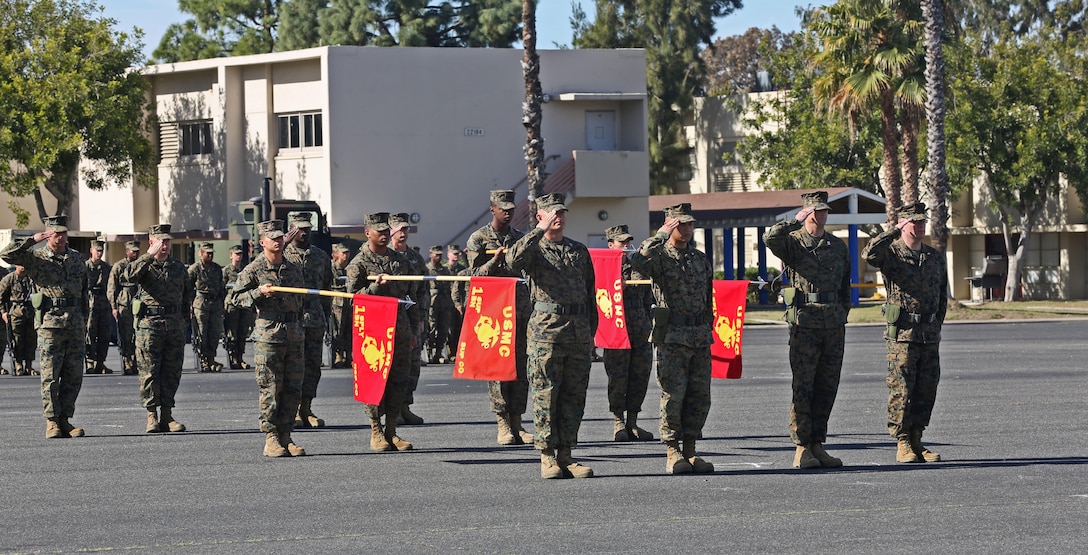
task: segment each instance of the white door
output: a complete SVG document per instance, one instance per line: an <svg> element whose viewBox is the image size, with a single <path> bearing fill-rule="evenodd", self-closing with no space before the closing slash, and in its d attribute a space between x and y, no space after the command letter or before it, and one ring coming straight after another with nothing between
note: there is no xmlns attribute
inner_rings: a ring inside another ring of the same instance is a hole
<svg viewBox="0 0 1088 555"><path fill-rule="evenodd" d="M615 111L607 110L609 111L586 111L586 148L589 150L608 151L616 150L615 129Z"/></svg>

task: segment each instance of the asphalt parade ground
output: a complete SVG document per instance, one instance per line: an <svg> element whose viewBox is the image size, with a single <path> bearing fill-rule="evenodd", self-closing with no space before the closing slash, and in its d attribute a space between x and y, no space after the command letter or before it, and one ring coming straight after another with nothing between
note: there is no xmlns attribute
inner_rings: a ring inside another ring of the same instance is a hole
<svg viewBox="0 0 1088 555"><path fill-rule="evenodd" d="M841 385L826 447L847 465L842 469L801 471L791 468L793 447L788 438L790 383L785 327L749 325L744 338L744 376L741 380L713 381L713 404L699 452L717 468L712 475L666 476L662 443L613 443L603 364L595 363L576 458L595 469L594 479L540 480L538 454L531 446L498 447L484 383L451 379L451 365L424 366L414 409L427 423L400 428L400 435L417 446L413 452L374 453L369 450L369 427L362 407L352 399L350 370L325 370L314 410L330 424L324 429L295 431L294 438L310 455L287 460L262 457L263 435L257 431L257 388L251 371L197 374L189 351L174 414L190 431L173 434L145 434L146 413L138 404L137 377L121 376L115 348L108 363L118 374L85 376L73 423L88 429L86 438L45 440L37 377L0 377L0 552L375 553L908 553L1088 553L1088 320L1010 323L955 323L946 325L942 350L943 374L926 445L943 455L942 463L896 464L894 442L886 433L885 349L878 326L850 326ZM658 387L652 382L640 424L657 435Z"/></svg>

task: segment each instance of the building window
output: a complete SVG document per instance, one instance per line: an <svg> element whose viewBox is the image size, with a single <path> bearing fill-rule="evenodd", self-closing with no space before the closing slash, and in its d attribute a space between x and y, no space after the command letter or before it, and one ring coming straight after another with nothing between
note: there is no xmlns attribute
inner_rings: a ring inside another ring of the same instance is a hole
<svg viewBox="0 0 1088 555"><path fill-rule="evenodd" d="M179 156L190 156L212 154L213 150L211 127L211 121L201 121L197 122L186 122L178 124L179 130L179 140L178 150Z"/></svg>
<svg viewBox="0 0 1088 555"><path fill-rule="evenodd" d="M323 133L322 114L318 112L306 113L278 115L279 140L279 148L283 149L292 148L307 148L323 146Z"/></svg>

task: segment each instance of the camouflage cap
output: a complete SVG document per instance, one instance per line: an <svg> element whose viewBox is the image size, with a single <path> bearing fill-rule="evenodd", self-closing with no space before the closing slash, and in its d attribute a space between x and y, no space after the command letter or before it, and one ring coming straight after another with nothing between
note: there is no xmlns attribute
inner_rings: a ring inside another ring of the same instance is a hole
<svg viewBox="0 0 1088 555"><path fill-rule="evenodd" d="M812 208L815 210L830 210L830 206L828 203L828 193L825 191L815 191L815 192L802 193L803 207L806 208Z"/></svg>
<svg viewBox="0 0 1088 555"><path fill-rule="evenodd" d="M100 240L91 240L91 249L100 251L104 250L105 246L104 242Z"/></svg>
<svg viewBox="0 0 1088 555"><path fill-rule="evenodd" d="M568 210L565 204L565 195L560 193L551 193L541 196L536 201L538 211L539 210L551 211Z"/></svg>
<svg viewBox="0 0 1088 555"><path fill-rule="evenodd" d="M516 205L514 201L515 193L513 190L494 190L490 192L490 203L495 206L503 210L508 211L515 209Z"/></svg>
<svg viewBox="0 0 1088 555"><path fill-rule="evenodd" d="M57 215L43 218L43 222L47 228L57 232L68 232L68 216L64 215Z"/></svg>
<svg viewBox="0 0 1088 555"><path fill-rule="evenodd" d="M229 248L229 253L232 254L242 254L243 252L241 245L234 245Z"/></svg>
<svg viewBox="0 0 1088 555"><path fill-rule="evenodd" d="M628 225L616 225L618 226L609 227L605 232L607 240L613 240L622 242L625 241L632 240L633 236L629 232Z"/></svg>
<svg viewBox="0 0 1088 555"><path fill-rule="evenodd" d="M691 203L681 203L664 208L664 213L666 218L677 218L680 223L694 222L695 218L691 214Z"/></svg>
<svg viewBox="0 0 1088 555"><path fill-rule="evenodd" d="M141 250L141 245L139 241L133 240L125 243L126 250L131 251L137 251Z"/></svg>
<svg viewBox="0 0 1088 555"><path fill-rule="evenodd" d="M149 227L149 237L162 240L171 239L173 238L170 234L172 228L171 224L157 224Z"/></svg>
<svg viewBox="0 0 1088 555"><path fill-rule="evenodd" d="M447 248L448 253L456 254L460 255L462 251L459 245L455 244L450 244Z"/></svg>
<svg viewBox="0 0 1088 555"><path fill-rule="evenodd" d="M204 242L199 245L199 252L205 252L214 253L214 245L209 242Z"/></svg>
<svg viewBox="0 0 1088 555"><path fill-rule="evenodd" d="M410 226L410 217L408 213L397 213L389 215L389 223L391 231L396 231L403 227L407 227Z"/></svg>
<svg viewBox="0 0 1088 555"><path fill-rule="evenodd" d="M367 214L364 219L365 226L379 231L390 230L389 219L389 212L380 212L378 213Z"/></svg>
<svg viewBox="0 0 1088 555"><path fill-rule="evenodd" d="M443 246L441 245L437 245L430 247L429 252L432 253L440 254L445 250Z"/></svg>
<svg viewBox="0 0 1088 555"><path fill-rule="evenodd" d="M350 248L346 243L340 242L342 243L336 243L332 245L333 252L347 253L350 252Z"/></svg>
<svg viewBox="0 0 1088 555"><path fill-rule="evenodd" d="M285 221L276 219L260 222L257 227L261 236L274 239L284 236Z"/></svg>
<svg viewBox="0 0 1088 555"><path fill-rule="evenodd" d="M292 214L289 219L292 226L299 228L312 228L312 212L297 212Z"/></svg>
<svg viewBox="0 0 1088 555"><path fill-rule="evenodd" d="M915 203L902 206L898 211L898 219L903 220L924 221L928 220L926 212L927 208L925 203L921 202L917 202Z"/></svg>

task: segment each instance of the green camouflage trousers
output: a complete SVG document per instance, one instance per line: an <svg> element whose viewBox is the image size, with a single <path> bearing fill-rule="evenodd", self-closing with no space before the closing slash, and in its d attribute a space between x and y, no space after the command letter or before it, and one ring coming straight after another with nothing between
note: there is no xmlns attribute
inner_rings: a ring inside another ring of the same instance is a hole
<svg viewBox="0 0 1088 555"><path fill-rule="evenodd" d="M709 346L695 347L673 343L667 343L659 347L657 372L658 382L662 392L660 407L660 433L663 442L678 440L700 438L711 407L711 359Z"/></svg>
<svg viewBox="0 0 1088 555"><path fill-rule="evenodd" d="M400 414L405 404L410 383L412 340L412 333L406 331L402 332L402 328L398 327L394 340L394 350L390 371L380 405L365 404L364 408L369 420L377 420L384 414L390 414L395 422L396 415Z"/></svg>
<svg viewBox="0 0 1088 555"><path fill-rule="evenodd" d="M233 354L240 359L244 353L246 341L254 325L256 318L256 312L250 309L234 308L225 311L224 320L224 326L227 339L227 345L228 353Z"/></svg>
<svg viewBox="0 0 1088 555"><path fill-rule="evenodd" d="M273 432L280 428L291 429L300 403L304 375L303 364L303 346L301 342L285 343L270 343L257 341L254 345L255 378L259 387L260 431L265 432Z"/></svg>
<svg viewBox="0 0 1088 555"><path fill-rule="evenodd" d="M790 325L789 356L792 372L792 401L790 413L790 434L792 442L798 445L807 445L813 442L826 442L828 420L832 411L838 389L845 344L845 326L829 328L809 328Z"/></svg>
<svg viewBox="0 0 1088 555"><path fill-rule="evenodd" d="M516 379L512 381L488 381L489 398L492 412L498 414L503 413L524 414L527 409L529 385L527 375L527 336L525 332L528 321L527 317L517 321L515 344L515 357Z"/></svg>
<svg viewBox="0 0 1088 555"><path fill-rule="evenodd" d="M332 324L332 328L334 332L333 341L333 345L335 352L345 355L349 364L351 360L352 346L352 323L351 319L352 301L349 299L335 299L344 303L340 304L333 303L331 312Z"/></svg>
<svg viewBox="0 0 1088 555"><path fill-rule="evenodd" d="M527 370L533 403L535 431L534 446L538 449L575 446L583 416L590 373L592 344L588 343L549 343L529 341L527 349L528 357Z"/></svg>
<svg viewBox="0 0 1088 555"><path fill-rule="evenodd" d="M123 357L135 357L135 340L134 317L130 308L122 305L118 310L118 315L117 319L119 348L120 352Z"/></svg>
<svg viewBox="0 0 1088 555"><path fill-rule="evenodd" d="M304 327L303 363L304 375L302 380L301 393L302 398L312 399L316 397L319 383L322 375L321 370L323 342L325 327Z"/></svg>
<svg viewBox="0 0 1088 555"><path fill-rule="evenodd" d="M136 333L136 357L140 382L140 397L142 405L149 410L158 407L174 408L175 404L175 395L180 383L184 359L185 345L184 331L182 327L184 320L179 317L154 317L140 319Z"/></svg>
<svg viewBox="0 0 1088 555"><path fill-rule="evenodd" d="M436 357L441 355L443 348L446 347L450 332L450 321L452 308L441 308L437 309L432 306L428 316L429 329L428 342L428 348ZM456 346L448 351L452 357L456 351Z"/></svg>
<svg viewBox="0 0 1088 555"><path fill-rule="evenodd" d="M414 404L414 392L417 387L420 376L422 363L422 344L423 334L413 334L415 338L415 347L410 349L410 364L408 382L405 396L404 407Z"/></svg>
<svg viewBox="0 0 1088 555"><path fill-rule="evenodd" d="M27 361L34 360L35 356L34 352L37 348L37 335L34 329L33 313L31 312L31 316L16 316L14 309L9 315L10 328L12 348L13 350L12 355L16 360Z"/></svg>
<svg viewBox="0 0 1088 555"><path fill-rule="evenodd" d="M607 393L610 412L614 414L626 412L636 414L640 412L646 395L653 362L653 345L645 341L632 343L631 349L604 349L603 358L605 370L608 380Z"/></svg>
<svg viewBox="0 0 1088 555"><path fill-rule="evenodd" d="M41 388L45 419L74 416L75 403L80 391L83 377L85 353L85 329L40 328L38 332L41 364Z"/></svg>
<svg viewBox="0 0 1088 555"><path fill-rule="evenodd" d="M90 360L97 362L103 362L107 356L113 320L112 309L104 295L93 295L91 300L87 325L87 340L86 357Z"/></svg>
<svg viewBox="0 0 1088 555"><path fill-rule="evenodd" d="M887 341L888 359L887 385L889 389L888 410L888 429L891 436L896 438L907 435L914 429L921 431L928 426L934 405L940 374L939 343L916 343Z"/></svg>
<svg viewBox="0 0 1088 555"><path fill-rule="evenodd" d="M216 304L211 307L194 308L195 330L198 336L194 340L198 347L202 357L213 358L217 355L218 345L223 335L224 312L220 305Z"/></svg>

